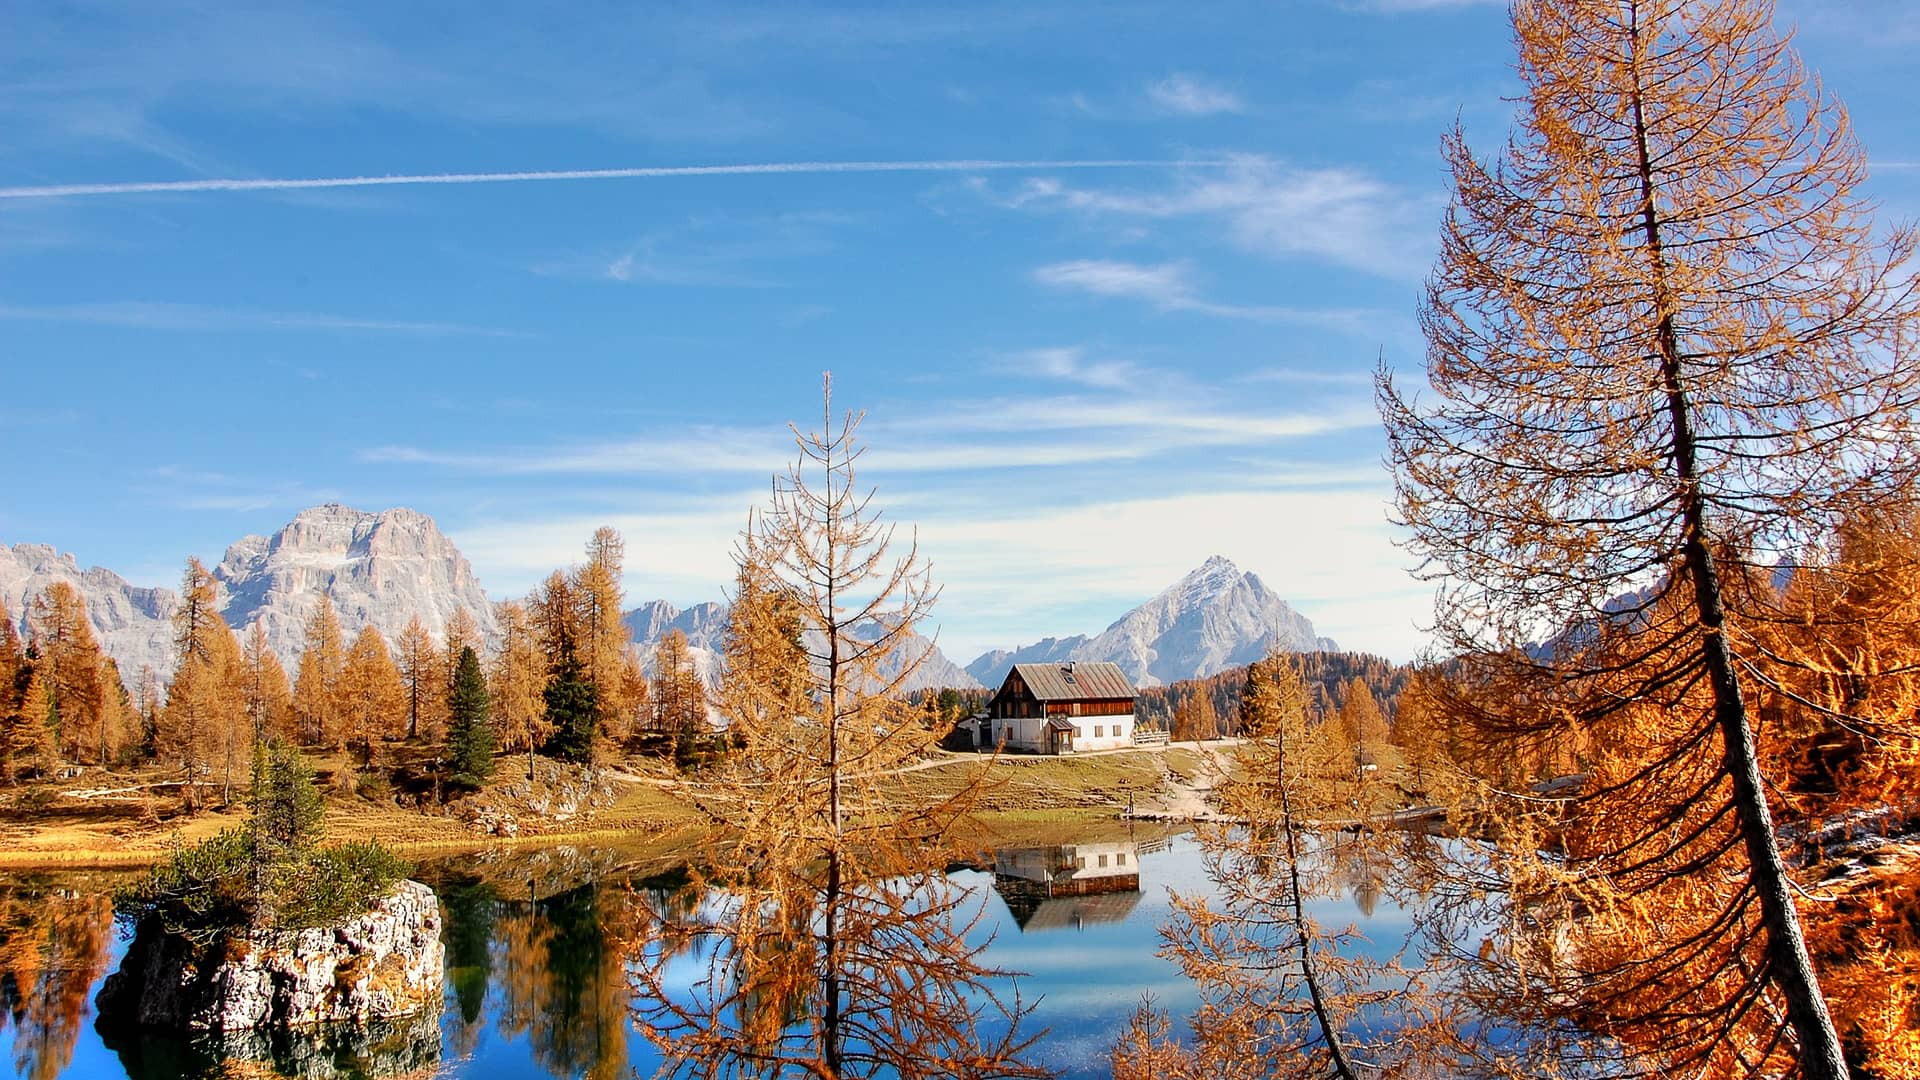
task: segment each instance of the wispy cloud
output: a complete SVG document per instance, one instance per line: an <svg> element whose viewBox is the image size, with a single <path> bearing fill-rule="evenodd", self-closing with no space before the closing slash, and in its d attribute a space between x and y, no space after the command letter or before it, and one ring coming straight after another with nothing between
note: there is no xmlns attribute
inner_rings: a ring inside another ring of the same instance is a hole
<svg viewBox="0 0 1920 1080"><path fill-rule="evenodd" d="M393 333L440 336L527 337L518 331L441 322L373 319L313 313L258 311L166 302L136 301L112 301L61 305L0 305L0 320L65 322L164 331L239 331L276 329Z"/></svg>
<svg viewBox="0 0 1920 1080"><path fill-rule="evenodd" d="M1373 13L1392 13L1423 12L1472 7L1503 5L1509 0L1340 0L1339 6L1346 10Z"/></svg>
<svg viewBox="0 0 1920 1080"><path fill-rule="evenodd" d="M1150 159L1030 160L961 159L889 161L826 161L469 173L404 174L293 178L209 178L188 180L58 184L0 187L0 199L47 199L165 193L243 192L422 185L456 185L714 177L720 176L1136 169L1220 165L1225 162L1154 160Z"/></svg>
<svg viewBox="0 0 1920 1080"><path fill-rule="evenodd" d="M825 210L772 214L703 213L676 224L648 230L626 248L563 256L536 263L532 272L545 276L589 278L626 284L744 288L768 288L783 285L781 279L764 271L765 266L832 251L837 245L837 231L859 224L859 215Z"/></svg>
<svg viewBox="0 0 1920 1080"><path fill-rule="evenodd" d="M1057 346L1022 350L1007 354L995 365L996 370L1028 377L1068 382L1095 388L1124 389L1138 385L1144 373L1138 365L1127 361L1111 360L1092 361L1088 357L1088 350L1081 346Z"/></svg>
<svg viewBox="0 0 1920 1080"><path fill-rule="evenodd" d="M1192 75L1176 73L1149 85L1148 97L1157 109L1163 112L1189 116L1204 116L1225 113L1242 113L1247 108L1242 99L1232 91Z"/></svg>
<svg viewBox="0 0 1920 1080"><path fill-rule="evenodd" d="M1147 264L1101 259L1082 259L1044 265L1032 271L1034 279L1043 286L1108 298L1144 301L1163 311L1180 311L1228 318L1270 322L1307 324L1352 330L1378 325L1379 313L1358 309L1299 308L1276 305L1240 305L1214 301L1203 296L1194 282L1191 265L1183 262Z"/></svg>
<svg viewBox="0 0 1920 1080"><path fill-rule="evenodd" d="M1389 278L1417 278L1429 263L1433 220L1441 204L1439 194L1423 195L1400 189L1353 167L1300 168L1260 155L1232 156L1225 167L1180 174L1173 186L1161 189L1075 187L1055 177L1031 177L1009 191L994 191L982 180L975 189L1004 207L1031 212L1068 212L1098 220L1104 230L1115 220L1146 222L1189 218L1220 221L1229 240L1243 250L1273 258L1308 258Z"/></svg>

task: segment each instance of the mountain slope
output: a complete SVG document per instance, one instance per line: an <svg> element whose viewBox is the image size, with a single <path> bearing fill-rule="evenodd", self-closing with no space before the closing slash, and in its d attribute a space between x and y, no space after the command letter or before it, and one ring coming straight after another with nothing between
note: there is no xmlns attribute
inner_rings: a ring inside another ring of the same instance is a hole
<svg viewBox="0 0 1920 1080"><path fill-rule="evenodd" d="M1208 675L1261 658L1272 644L1284 651L1336 651L1337 643L1316 635L1311 622L1297 612L1254 573L1242 571L1224 557L1215 556L1152 599L1130 611L1095 637L1050 638L1018 649L989 651L968 665L968 672L984 684L995 685L1012 663L1066 660L1110 661L1118 664L1138 686L1151 686Z"/></svg>
<svg viewBox="0 0 1920 1080"><path fill-rule="evenodd" d="M372 514L334 503L306 509L270 537L247 536L232 545L212 573L223 589L223 617L239 633L257 619L263 621L270 644L291 675L304 642L304 628L323 594L331 599L348 641L364 626L373 625L392 644L415 614L436 637L458 609L465 608L479 625L484 644L496 643L499 634L492 605L465 558L429 516L401 507Z"/></svg>
<svg viewBox="0 0 1920 1080"><path fill-rule="evenodd" d="M682 611L664 600L652 600L628 611L623 617L646 661L647 669L652 673L654 650L667 633L677 629L686 634L697 670L710 686L717 686L723 667L721 656L728 612L727 605L712 602L700 603ZM919 667L903 686L905 690L976 687L980 684L938 649L933 640L914 634L905 642L879 674L889 678L912 660L925 656ZM849 632L856 639L871 640L882 631L877 624L869 623L852 627ZM823 650L823 639L816 633L809 633L808 645L815 653Z"/></svg>
<svg viewBox="0 0 1920 1080"><path fill-rule="evenodd" d="M179 597L170 589L133 586L118 575L99 566L82 571L73 555L59 553L52 546L36 544L0 545L0 597L24 637L31 601L57 580L70 582L85 600L87 614L104 652L116 662L131 693L137 688L143 666L150 666L164 679L173 669L172 618Z"/></svg>

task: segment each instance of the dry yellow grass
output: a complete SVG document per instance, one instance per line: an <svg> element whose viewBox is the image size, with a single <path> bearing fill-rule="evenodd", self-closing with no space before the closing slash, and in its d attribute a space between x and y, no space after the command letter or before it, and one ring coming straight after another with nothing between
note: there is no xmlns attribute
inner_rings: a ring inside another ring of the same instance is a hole
<svg viewBox="0 0 1920 1080"><path fill-rule="evenodd" d="M187 813L168 773L155 769L90 771L69 780L36 782L0 791L0 866L138 866L161 860L177 849L244 822L244 809L238 804ZM1203 773L1202 757L1190 749L1179 748L1065 758L956 754L897 777L897 790L904 799L937 799L984 777L976 810L985 828L1032 832L1061 827L1083 832L1088 823L1115 820L1132 797L1145 798L1163 790L1170 780L1185 782ZM704 821L679 783L623 774L614 803L557 822L520 817L521 835L509 840L478 835L431 803L422 809L402 808L389 796L367 799L329 780L350 774L347 761L324 757L317 760L326 797L328 835L335 839L377 839L403 853L422 853L586 841L609 842L660 835Z"/></svg>

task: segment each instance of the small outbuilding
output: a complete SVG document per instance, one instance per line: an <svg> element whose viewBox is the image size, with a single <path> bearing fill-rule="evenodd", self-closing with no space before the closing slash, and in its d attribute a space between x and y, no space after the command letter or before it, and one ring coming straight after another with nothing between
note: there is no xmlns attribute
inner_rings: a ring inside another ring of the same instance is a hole
<svg viewBox="0 0 1920 1080"><path fill-rule="evenodd" d="M1067 754L1081 751L1118 748L1133 745L1137 690L1118 665L1110 662L1067 662L1014 664L990 703L983 723L976 730L983 745L1041 754Z"/></svg>

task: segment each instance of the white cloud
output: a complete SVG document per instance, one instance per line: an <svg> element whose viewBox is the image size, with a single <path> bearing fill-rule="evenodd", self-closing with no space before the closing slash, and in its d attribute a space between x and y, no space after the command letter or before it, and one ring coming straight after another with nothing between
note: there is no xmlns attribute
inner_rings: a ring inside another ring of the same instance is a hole
<svg viewBox="0 0 1920 1080"><path fill-rule="evenodd" d="M1508 0L1342 0L1341 7L1348 10L1375 13L1397 13L1433 11L1504 4Z"/></svg>
<svg viewBox="0 0 1920 1080"><path fill-rule="evenodd" d="M223 331L281 329L359 332L386 332L432 336L525 337L522 333L501 329L440 322L372 319L313 313L258 311L166 302L134 301L110 301L72 304L35 306L0 304L0 320L49 321L171 331Z"/></svg>
<svg viewBox="0 0 1920 1080"><path fill-rule="evenodd" d="M1191 75L1176 73L1149 85L1148 97L1159 111L1190 116L1203 116L1224 113L1245 112L1246 106L1238 95L1229 90Z"/></svg>
<svg viewBox="0 0 1920 1080"><path fill-rule="evenodd" d="M1435 235L1440 198L1407 192L1352 167L1299 168L1259 155L1230 156L1227 167L1182 173L1172 188L1152 189L1074 187L1055 177L1033 177L1001 193L982 183L973 187L1004 207L1035 212L1068 212L1098 220L1104 230L1116 219L1137 223L1192 218L1218 221L1230 242L1245 251L1271 258L1306 258L1395 279L1418 278L1430 263L1431 237Z"/></svg>
<svg viewBox="0 0 1920 1080"><path fill-rule="evenodd" d="M1036 281L1048 287L1109 298L1139 300L1165 311L1184 311L1229 318L1269 322L1303 323L1354 330L1365 330L1380 326L1381 314L1360 309L1297 308L1278 305L1242 305L1217 302L1200 295L1193 281L1190 266L1183 262L1144 264L1116 260L1082 259L1044 265L1032 271Z"/></svg>

